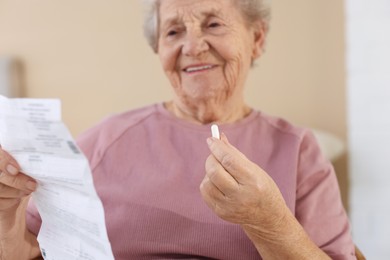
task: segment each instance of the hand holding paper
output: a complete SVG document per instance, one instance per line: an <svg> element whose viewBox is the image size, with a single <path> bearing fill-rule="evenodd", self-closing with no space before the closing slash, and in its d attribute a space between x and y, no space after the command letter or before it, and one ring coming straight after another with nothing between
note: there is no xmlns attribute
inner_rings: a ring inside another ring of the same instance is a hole
<svg viewBox="0 0 390 260"><path fill-rule="evenodd" d="M65 126L61 121L60 112L60 104L59 100L21 99L10 99L0 96L0 143L3 149L10 153L20 166L22 172L38 181L38 188L33 194L33 199L42 218L42 225L38 238L42 254L45 259L55 260L84 259L94 260L105 259L114 259L106 231L103 208L94 188L92 177L88 162L75 143Z"/></svg>

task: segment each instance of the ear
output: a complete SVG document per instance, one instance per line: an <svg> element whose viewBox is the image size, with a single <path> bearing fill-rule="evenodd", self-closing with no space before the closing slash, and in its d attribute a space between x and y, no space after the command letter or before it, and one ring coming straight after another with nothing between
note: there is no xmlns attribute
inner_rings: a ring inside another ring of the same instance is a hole
<svg viewBox="0 0 390 260"><path fill-rule="evenodd" d="M263 22L258 21L253 27L253 41L254 41L252 53L252 61L253 61L260 57L263 53L264 48L267 29Z"/></svg>

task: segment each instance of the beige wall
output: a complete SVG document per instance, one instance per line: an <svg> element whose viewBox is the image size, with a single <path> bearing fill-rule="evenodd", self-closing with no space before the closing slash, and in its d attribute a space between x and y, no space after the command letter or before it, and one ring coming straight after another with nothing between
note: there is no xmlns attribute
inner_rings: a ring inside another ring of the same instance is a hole
<svg viewBox="0 0 390 260"><path fill-rule="evenodd" d="M63 118L75 136L109 114L155 102L170 99L170 88L160 69L157 57L152 53L143 37L141 28L142 20L141 4L136 0L0 0L0 55L13 55L22 61L24 68L24 96L59 98L63 101ZM283 116L297 124L326 130L345 138L346 132L344 50L344 30L343 1L302 0L286 1L274 0L273 5L273 18L267 45L267 51L251 74L248 83L246 96L250 104L271 114ZM340 177L345 178L345 161L341 163Z"/></svg>

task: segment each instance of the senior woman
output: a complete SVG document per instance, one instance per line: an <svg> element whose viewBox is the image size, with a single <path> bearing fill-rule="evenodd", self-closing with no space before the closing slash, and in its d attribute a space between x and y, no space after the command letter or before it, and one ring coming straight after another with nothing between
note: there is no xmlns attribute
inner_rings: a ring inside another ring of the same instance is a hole
<svg viewBox="0 0 390 260"><path fill-rule="evenodd" d="M174 90L173 100L110 117L78 138L79 145L89 159L94 176L95 185L104 205L108 232L116 259L330 259L355 259L347 216L342 206L335 175L331 165L321 154L312 134L281 119L268 116L247 106L243 97L245 81L254 61L261 56L268 27L269 8L260 0L157 0L148 2L150 9L145 28L148 40L160 59L163 68ZM40 256L36 239L40 224L39 216L31 203L27 208L28 195L37 188L30 178L19 172L19 166L6 151L1 150L0 160L1 180L0 220L2 253L8 259L27 259ZM223 133L221 139L209 138L211 122L219 124Z"/></svg>

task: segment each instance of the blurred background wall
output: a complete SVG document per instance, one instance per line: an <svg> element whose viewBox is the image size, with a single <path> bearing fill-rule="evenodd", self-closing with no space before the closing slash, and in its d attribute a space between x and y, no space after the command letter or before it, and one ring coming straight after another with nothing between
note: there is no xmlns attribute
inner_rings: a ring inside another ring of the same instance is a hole
<svg viewBox="0 0 390 260"><path fill-rule="evenodd" d="M140 1L130 0L32 0L0 0L0 55L16 58L21 66L22 86L21 97L60 98L63 103L63 118L75 136L110 114L156 102L169 100L171 94L169 85L161 70L158 59L152 52L143 37L142 30L142 8ZM293 1L272 1L272 21L266 47L266 52L252 71L248 81L246 95L248 101L252 106L270 114L284 117L298 125L324 130L339 137L344 141L347 139L346 114L346 92L344 12L344 1L295 0ZM348 207L348 172L347 153L334 162L342 190L344 204Z"/></svg>

